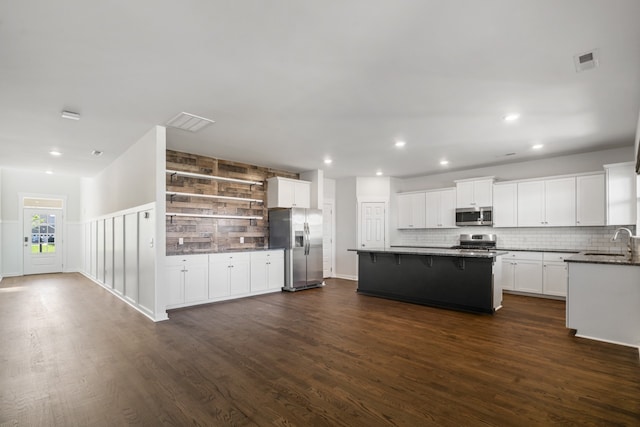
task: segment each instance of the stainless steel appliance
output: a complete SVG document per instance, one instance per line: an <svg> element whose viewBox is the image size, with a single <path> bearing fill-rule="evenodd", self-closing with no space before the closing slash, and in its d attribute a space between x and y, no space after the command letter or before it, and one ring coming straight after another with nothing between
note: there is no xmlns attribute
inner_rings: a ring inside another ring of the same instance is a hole
<svg viewBox="0 0 640 427"><path fill-rule="evenodd" d="M323 216L321 210L315 209L293 208L289 209L269 209L269 247L273 249L278 248L285 248L285 285L282 289L286 291L294 291L323 286L322 222Z"/></svg>
<svg viewBox="0 0 640 427"><path fill-rule="evenodd" d="M456 226L492 226L492 207L475 207L471 208L456 208Z"/></svg>
<svg viewBox="0 0 640 427"><path fill-rule="evenodd" d="M488 251L496 249L497 241L497 236L494 234L461 234L459 237L459 245L454 246L450 249L456 249L478 251L483 250Z"/></svg>

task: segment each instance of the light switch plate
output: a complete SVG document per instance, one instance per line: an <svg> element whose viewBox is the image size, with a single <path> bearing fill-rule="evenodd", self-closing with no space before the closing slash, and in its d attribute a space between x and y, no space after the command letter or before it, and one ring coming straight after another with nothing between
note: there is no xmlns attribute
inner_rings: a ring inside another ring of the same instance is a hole
<svg viewBox="0 0 640 427"><path fill-rule="evenodd" d="M180 237L178 240L178 244L181 245L185 244L184 243L184 238Z"/></svg>
<svg viewBox="0 0 640 427"><path fill-rule="evenodd" d="M243 244L244 242L244 237L240 237L240 243Z"/></svg>

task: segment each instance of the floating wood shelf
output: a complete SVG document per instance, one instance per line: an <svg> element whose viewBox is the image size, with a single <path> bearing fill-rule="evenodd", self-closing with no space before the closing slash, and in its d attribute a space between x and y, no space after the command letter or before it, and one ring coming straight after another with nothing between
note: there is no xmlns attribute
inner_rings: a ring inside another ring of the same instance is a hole
<svg viewBox="0 0 640 427"><path fill-rule="evenodd" d="M172 176L181 176L200 179L205 179L236 183L250 185L258 185L262 186L264 182L256 181L244 180L240 179L224 177L209 175L187 172L166 169L166 173Z"/></svg>
<svg viewBox="0 0 640 427"><path fill-rule="evenodd" d="M185 196L203 198L217 199L239 201L255 203L263 203L262 199L256 199L228 196L210 195L193 193L175 192L167 191L166 194L171 197L171 202L173 202L173 196Z"/></svg>
<svg viewBox="0 0 640 427"><path fill-rule="evenodd" d="M207 218L225 219L256 220L261 220L264 218L261 216L243 216L235 215L213 214L201 214L181 213L177 213L167 212L165 216L174 217L184 217Z"/></svg>

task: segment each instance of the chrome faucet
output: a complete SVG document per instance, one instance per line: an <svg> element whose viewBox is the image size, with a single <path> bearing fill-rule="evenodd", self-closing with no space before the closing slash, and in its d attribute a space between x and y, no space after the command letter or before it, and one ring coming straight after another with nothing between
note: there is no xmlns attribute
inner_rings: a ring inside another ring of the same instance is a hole
<svg viewBox="0 0 640 427"><path fill-rule="evenodd" d="M627 228L623 227L619 227L621 228L617 228L612 238L611 237L611 241L615 241L621 231L626 231L628 234L628 243L627 248L628 246L628 252L631 253L632 251L632 240L633 234L631 230Z"/></svg>

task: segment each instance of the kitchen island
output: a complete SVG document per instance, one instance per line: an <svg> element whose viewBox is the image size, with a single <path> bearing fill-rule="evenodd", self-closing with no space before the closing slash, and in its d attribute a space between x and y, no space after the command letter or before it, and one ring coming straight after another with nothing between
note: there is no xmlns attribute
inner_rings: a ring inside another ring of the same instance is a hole
<svg viewBox="0 0 640 427"><path fill-rule="evenodd" d="M576 336L628 346L640 348L640 257L627 254L587 253L583 252L565 260L568 264L569 274L566 313L566 327L576 331Z"/></svg>
<svg viewBox="0 0 640 427"><path fill-rule="evenodd" d="M492 313L501 307L502 290L494 284L494 275L499 275L500 263L495 263L496 257L506 253L497 251L477 251L437 248L413 248L393 247L373 249L351 249L358 253L358 293L368 295L433 306L473 312Z"/></svg>

